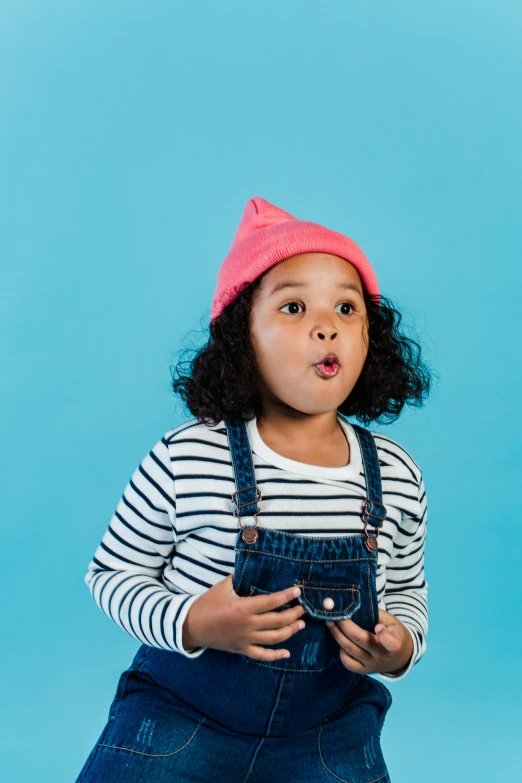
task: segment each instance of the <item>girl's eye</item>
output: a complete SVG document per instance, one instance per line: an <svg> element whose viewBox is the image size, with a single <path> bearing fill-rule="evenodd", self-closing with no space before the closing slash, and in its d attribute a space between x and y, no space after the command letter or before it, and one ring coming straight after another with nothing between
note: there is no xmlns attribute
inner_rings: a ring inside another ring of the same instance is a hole
<svg viewBox="0 0 522 783"><path fill-rule="evenodd" d="M351 308L353 312L354 308L354 307L351 303L347 302L344 302L340 304L339 307L344 307L346 306ZM348 312L343 312L342 314L346 315L350 314Z"/></svg>
<svg viewBox="0 0 522 783"><path fill-rule="evenodd" d="M285 307L289 307L294 306L301 307L301 305L297 302L293 301L293 302L288 303L281 308L281 310L285 311L284 310ZM291 312L293 313L297 312L295 310Z"/></svg>

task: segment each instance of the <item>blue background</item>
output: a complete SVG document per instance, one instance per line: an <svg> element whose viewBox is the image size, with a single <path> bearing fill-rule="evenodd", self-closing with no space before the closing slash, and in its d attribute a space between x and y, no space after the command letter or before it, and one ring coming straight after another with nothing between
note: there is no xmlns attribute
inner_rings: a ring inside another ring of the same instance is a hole
<svg viewBox="0 0 522 783"><path fill-rule="evenodd" d="M181 2L94 0L42 3L3 1L0 7L1 289L2 517L2 691L1 762L6 780L63 783L74 780L105 722L118 677L139 645L98 609L82 579L131 473L156 441L186 416L170 390L170 369L183 345L203 339L218 267L228 251L247 199L257 194L301 219L322 223L357 240L375 267L383 293L399 303L439 376L427 406L406 409L397 423L372 427L400 440L424 470L429 511L426 563L430 610L427 654L405 680L388 684L395 700L381 737L392 779L398 783L512 780L519 769L521 703L520 650L520 361L518 356L521 240L521 6L513 1L300 2Z"/></svg>

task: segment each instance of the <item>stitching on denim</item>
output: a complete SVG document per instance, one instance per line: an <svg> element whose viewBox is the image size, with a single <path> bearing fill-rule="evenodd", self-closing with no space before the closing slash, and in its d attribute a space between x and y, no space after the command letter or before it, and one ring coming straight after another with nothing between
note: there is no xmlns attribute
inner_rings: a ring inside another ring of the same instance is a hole
<svg viewBox="0 0 522 783"><path fill-rule="evenodd" d="M252 481L252 485L256 486L256 476L254 463L252 451L250 447L246 425L243 420L241 424L243 439L246 452L247 466L247 470ZM258 501L254 501L256 508L261 512Z"/></svg>
<svg viewBox="0 0 522 783"><path fill-rule="evenodd" d="M281 694L286 675L286 671L283 671L276 699L269 722L266 732L266 737L270 736L270 728L275 714L281 698Z"/></svg>
<svg viewBox="0 0 522 783"><path fill-rule="evenodd" d="M363 428L358 429L356 426L354 428L360 444L363 460L365 479L365 484L366 494L369 500L370 490L372 486L374 477L376 479L375 483L378 485L376 495L382 499L382 482L378 458L378 453L374 438L369 431ZM378 472L372 472L372 464L376 460L367 460L367 448L371 449L377 457L376 463ZM380 501L374 501L381 505ZM373 488L371 494L374 495ZM379 491L380 484L380 493Z"/></svg>
<svg viewBox="0 0 522 783"><path fill-rule="evenodd" d="M229 450L231 455L231 459L233 471L233 480L236 491L239 487L238 482L238 470L236 461L235 456L235 449L232 443L233 433L228 426L226 427L227 433L227 438L229 442ZM237 523L240 527L240 517L237 517ZM234 502L231 499L232 507Z"/></svg>
<svg viewBox="0 0 522 783"><path fill-rule="evenodd" d="M83 782L97 755L100 742L105 737L109 730L111 726L110 719L106 724L98 742L96 744L89 755L90 759L88 758L85 762L84 769L83 767L79 774L82 775L78 777L76 783L81 783Z"/></svg>
<svg viewBox="0 0 522 783"><path fill-rule="evenodd" d="M295 582L295 586L302 588L302 592L298 599L301 604L306 606L308 613L312 612L312 616L328 619L344 619L345 613L351 611L352 615L361 605L360 591L359 588L350 586L346 587L314 586L310 586L306 585L302 582ZM340 611L318 609L314 607L312 603L306 596L306 590L318 590L330 592L335 591L343 592L350 590L354 593L352 601L349 606L345 607ZM270 591L263 590L255 585L251 585L251 590L256 590L260 593L265 594L270 594ZM290 607L292 603L287 603L277 608L283 608Z"/></svg>
<svg viewBox="0 0 522 783"><path fill-rule="evenodd" d="M192 741L195 735L204 721L207 720L207 716L204 716L194 731L192 735L186 743L178 749L174 751L169 753L159 754L151 754L125 747L106 744L104 743L99 743L99 747L100 746L116 749L123 750L145 756L150 757L166 757L174 755L178 753L189 745Z"/></svg>
<svg viewBox="0 0 522 783"><path fill-rule="evenodd" d="M368 495L368 487L369 483L368 468L366 452L365 444L363 442L364 439L360 433L359 429L355 426L354 429L360 445L363 462L363 469L365 481L365 485L366 495Z"/></svg>
<svg viewBox="0 0 522 783"><path fill-rule="evenodd" d="M312 668L308 669L302 668L291 668L285 665L281 666L275 666L270 663L251 658L242 653L240 653L245 661L250 664L255 664L260 666L278 671L283 670L286 672L296 672L300 673L305 672L321 672L333 665L339 660L339 656L336 655L334 659L322 667ZM288 660L287 658L282 660Z"/></svg>
<svg viewBox="0 0 522 783"><path fill-rule="evenodd" d="M373 558L371 556L358 558L339 558L315 559L296 557L292 557L281 555L269 550L250 549L244 548L243 551L253 553L251 554L268 555L277 558L300 563L315 563L319 564L326 563L330 563L371 562Z"/></svg>
<svg viewBox="0 0 522 783"><path fill-rule="evenodd" d="M259 593L267 595L271 594L270 591L264 590L260 588L255 585L251 585L249 589L249 595L254 595L254 591L258 591ZM290 602L283 604L279 607L276 607L283 609L288 608L292 608L292 604L293 603Z"/></svg>
<svg viewBox="0 0 522 783"><path fill-rule="evenodd" d="M347 619L351 619L351 617L345 617L345 613L353 609L354 605L353 602L349 607L341 612L336 613L332 610L325 610L325 613L321 610L315 609L310 605L312 609L307 609L308 613L313 617L320 620L322 619L326 620L327 619L334 621ZM360 608L361 605L359 601L352 612L352 616L356 610Z"/></svg>
<svg viewBox="0 0 522 783"><path fill-rule="evenodd" d="M116 693L114 699L114 703L111 709L109 716L109 721L113 721L116 717L118 713L119 707L124 695L128 678L130 674L131 670L125 670L120 677ZM114 712L111 711L114 709Z"/></svg>
<svg viewBox="0 0 522 783"><path fill-rule="evenodd" d="M143 672L142 665L146 663L152 649L152 646L147 645L147 649L146 653L144 657L141 661L142 662L138 663L137 668L140 672Z"/></svg>
<svg viewBox="0 0 522 783"><path fill-rule="evenodd" d="M251 551L250 550L246 550L248 553L245 559L241 572L240 578L237 587L237 591L239 591L242 580L245 573L246 567L248 563L250 556Z"/></svg>
<svg viewBox="0 0 522 783"><path fill-rule="evenodd" d="M261 738L261 740L255 752L249 769L246 776L243 781L243 783L247 783L246 782L251 775L253 771L254 765L258 754L263 744L265 738Z"/></svg>
<svg viewBox="0 0 522 783"><path fill-rule="evenodd" d="M375 615L375 604L374 599L371 588L370 569L370 565L368 562L367 569L367 594L370 598L371 607L373 615ZM374 631L374 629L371 629L372 634Z"/></svg>
<svg viewBox="0 0 522 783"><path fill-rule="evenodd" d="M369 563L368 567L369 571L369 580L368 578L369 592L370 596L373 607L373 614L376 621L376 625L379 621L379 611L377 590L376 581L375 582L375 592L372 588L372 575L371 566ZM375 631L373 626L372 633L376 632Z"/></svg>
<svg viewBox="0 0 522 783"><path fill-rule="evenodd" d="M296 586L302 587L302 595L298 597L299 602L307 608L307 611L317 618L344 619L344 613L349 612L354 613L361 605L360 590L356 587L337 588L325 587L311 587L307 586L302 583L296 583ZM312 602L306 596L306 590L320 590L328 592L335 591L344 592L351 589L354 594L350 605L341 610L336 612L333 610L321 609L314 607Z"/></svg>
<svg viewBox="0 0 522 783"><path fill-rule="evenodd" d="M345 779L341 778L332 771L326 764L323 758L321 747L320 739L324 724L322 724L319 729L317 740L318 742L318 749L321 761L326 770L335 778L343 783L354 783L353 781L349 781ZM386 778L388 774L388 770L386 770L385 774L365 783L375 783Z"/></svg>
<svg viewBox="0 0 522 783"><path fill-rule="evenodd" d="M359 588L355 586L340 587L340 588L328 586L316 586L306 585L301 582L296 582L295 585L307 590L317 590L338 591L345 592L343 591L350 590L355 592L359 592Z"/></svg>

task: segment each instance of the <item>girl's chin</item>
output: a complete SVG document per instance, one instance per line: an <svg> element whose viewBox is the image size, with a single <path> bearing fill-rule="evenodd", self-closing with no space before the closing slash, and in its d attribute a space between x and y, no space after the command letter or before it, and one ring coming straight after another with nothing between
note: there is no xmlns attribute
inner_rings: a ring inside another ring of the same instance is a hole
<svg viewBox="0 0 522 783"><path fill-rule="evenodd" d="M287 395L283 396L274 395L274 399L277 399L281 405L303 414L308 415L320 415L336 411L345 400L348 395L339 395L339 389L336 395L311 393L306 395L306 399L290 399Z"/></svg>
<svg viewBox="0 0 522 783"><path fill-rule="evenodd" d="M305 414L320 414L335 410L344 402L351 392L352 388L342 388L347 385L341 383L337 375L329 379L320 378L312 368L311 383L305 383L294 378L278 379L278 383L270 388L268 395L274 401Z"/></svg>

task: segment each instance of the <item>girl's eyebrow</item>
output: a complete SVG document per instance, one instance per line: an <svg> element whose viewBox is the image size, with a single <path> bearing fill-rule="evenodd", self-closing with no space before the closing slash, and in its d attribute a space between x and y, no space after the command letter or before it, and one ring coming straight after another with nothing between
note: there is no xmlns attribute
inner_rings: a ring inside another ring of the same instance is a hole
<svg viewBox="0 0 522 783"><path fill-rule="evenodd" d="M307 287L306 283L294 281L285 281L279 283L275 285L269 296L271 296L278 291L285 288L290 287ZM362 293L358 285L351 283L338 283L337 287L340 288L353 290L357 293L362 296Z"/></svg>

